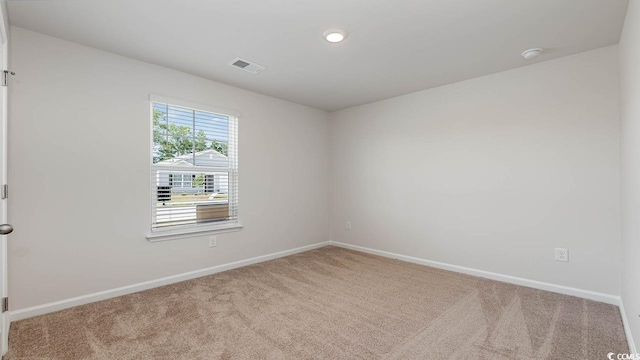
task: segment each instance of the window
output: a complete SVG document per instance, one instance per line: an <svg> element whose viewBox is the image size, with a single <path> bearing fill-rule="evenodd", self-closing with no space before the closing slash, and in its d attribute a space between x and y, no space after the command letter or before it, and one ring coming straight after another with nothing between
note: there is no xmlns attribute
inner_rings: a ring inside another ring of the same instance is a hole
<svg viewBox="0 0 640 360"><path fill-rule="evenodd" d="M192 178L196 175L188 174L184 174L172 173L170 174L169 175L169 185L171 185L173 189L174 188L192 188L193 184Z"/></svg>
<svg viewBox="0 0 640 360"><path fill-rule="evenodd" d="M185 231L231 227L238 225L238 195L237 116L225 111L217 111L204 106L190 104L151 96L152 147L151 151L152 163L151 169L152 207L152 231L185 229Z"/></svg>

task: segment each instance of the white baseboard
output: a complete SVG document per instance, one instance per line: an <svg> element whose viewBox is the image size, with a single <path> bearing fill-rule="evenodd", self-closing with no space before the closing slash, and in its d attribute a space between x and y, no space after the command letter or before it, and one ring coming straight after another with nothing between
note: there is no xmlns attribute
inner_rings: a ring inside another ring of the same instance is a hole
<svg viewBox="0 0 640 360"><path fill-rule="evenodd" d="M619 307L626 336L627 340L629 346L630 354L637 354L638 352L633 339L630 327L626 313L624 307L622 298L620 298L619 303Z"/></svg>
<svg viewBox="0 0 640 360"><path fill-rule="evenodd" d="M330 245L336 246L390 258L408 262L456 272L518 285L584 298L614 305L619 305L619 296L564 286L532 280L496 273L465 267L398 254L344 243L334 241L330 241Z"/></svg>
<svg viewBox="0 0 640 360"><path fill-rule="evenodd" d="M108 299L137 292L196 278L213 274L287 256L306 251L323 247L329 245L329 241L310 245L265 255L221 265L162 278L99 292L31 307L17 310L9 312L10 321L17 321L32 317L54 312L89 303Z"/></svg>

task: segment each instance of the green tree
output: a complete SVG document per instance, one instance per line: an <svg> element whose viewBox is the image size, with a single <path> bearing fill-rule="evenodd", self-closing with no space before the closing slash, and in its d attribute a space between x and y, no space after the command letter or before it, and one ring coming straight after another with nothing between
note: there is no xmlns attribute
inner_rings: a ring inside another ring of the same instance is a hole
<svg viewBox="0 0 640 360"><path fill-rule="evenodd" d="M210 148L226 156L228 155L228 145L225 143L219 142L215 140L213 140L211 144Z"/></svg>
<svg viewBox="0 0 640 360"><path fill-rule="evenodd" d="M203 130L197 131L194 138L190 126L185 125L167 124L167 114L161 111L153 109L153 138L155 153L153 159L154 163L177 157L178 156L192 153L195 149L196 152L213 149L227 156L227 144L214 140L209 143Z"/></svg>
<svg viewBox="0 0 640 360"><path fill-rule="evenodd" d="M188 126L182 126L174 124L167 124L166 118L166 114L157 110L153 110L153 140L158 154L154 158L154 163L186 154L191 153L193 149L193 143L191 133L191 128Z"/></svg>
<svg viewBox="0 0 640 360"><path fill-rule="evenodd" d="M208 148L207 143L206 135L203 130L199 130L196 134L195 143L195 151L203 151L207 149Z"/></svg>
<svg viewBox="0 0 640 360"><path fill-rule="evenodd" d="M200 175L195 176L195 177L192 182L192 187L200 187L204 186L205 180L205 174L203 173L198 174Z"/></svg>

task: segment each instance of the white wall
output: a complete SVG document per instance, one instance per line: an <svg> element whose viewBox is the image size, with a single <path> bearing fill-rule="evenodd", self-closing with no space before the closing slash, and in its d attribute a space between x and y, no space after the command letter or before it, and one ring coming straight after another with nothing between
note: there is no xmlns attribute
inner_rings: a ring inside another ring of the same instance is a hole
<svg viewBox="0 0 640 360"><path fill-rule="evenodd" d="M617 47L610 47L332 113L329 130L327 113L17 28L12 28L12 70L17 71L10 88L10 219L16 230L9 238L11 310L23 308L329 240L329 227L334 240L458 265L611 294L619 294L620 222L618 87ZM219 235L218 248L208 249L206 236L151 244L144 238L149 226L149 92L240 111L240 206L243 231ZM567 247L571 250L569 263L553 262L553 247ZM330 224L328 190L333 182ZM344 230L344 221L353 221L353 231ZM120 195L109 195L105 187Z"/></svg>
<svg viewBox="0 0 640 360"><path fill-rule="evenodd" d="M613 46L361 106L330 114L333 152L332 240L410 256L614 295L619 294L620 223L619 176L619 112L617 48ZM554 247L570 248L570 263L554 262ZM345 230L346 220L352 221L352 231Z"/></svg>
<svg viewBox="0 0 640 360"><path fill-rule="evenodd" d="M635 340L640 339L640 190L640 2L630 0L619 48L621 113L621 147L622 219L622 261L621 294L630 327Z"/></svg>
<svg viewBox="0 0 640 360"><path fill-rule="evenodd" d="M14 310L293 248L329 240L329 139L327 113L320 111L24 30L12 27L12 70L17 73L10 86L9 179L11 190L9 219L16 229L10 238L9 267L11 306ZM149 198L150 128L148 95L157 94L239 111L240 217L245 227L240 232L218 235L218 247L208 249L206 236L151 244L145 238L150 222Z"/></svg>

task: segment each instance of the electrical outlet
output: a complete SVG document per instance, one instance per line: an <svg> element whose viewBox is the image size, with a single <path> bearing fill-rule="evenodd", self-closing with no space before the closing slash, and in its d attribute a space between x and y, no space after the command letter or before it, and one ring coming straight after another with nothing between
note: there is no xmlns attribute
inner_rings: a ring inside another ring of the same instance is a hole
<svg viewBox="0 0 640 360"><path fill-rule="evenodd" d="M351 221L346 221L345 226L346 230L351 230L352 228L352 226Z"/></svg>
<svg viewBox="0 0 640 360"><path fill-rule="evenodd" d="M555 248L555 260L558 261L568 262L569 260L569 250L564 248Z"/></svg>
<svg viewBox="0 0 640 360"><path fill-rule="evenodd" d="M209 248L218 246L217 245L217 236L209 236Z"/></svg>

